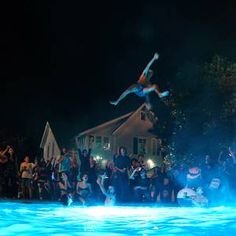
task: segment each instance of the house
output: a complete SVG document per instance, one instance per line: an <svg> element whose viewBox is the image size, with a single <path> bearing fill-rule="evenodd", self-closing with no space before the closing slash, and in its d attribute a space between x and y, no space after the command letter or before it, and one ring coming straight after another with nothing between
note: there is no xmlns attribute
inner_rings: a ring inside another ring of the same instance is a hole
<svg viewBox="0 0 236 236"><path fill-rule="evenodd" d="M48 159L54 158L54 159L60 156L60 149L57 142L55 137L49 124L49 122L47 122L45 126L44 132L41 140L40 147L42 150L43 148L43 157L45 161L50 160Z"/></svg>
<svg viewBox="0 0 236 236"><path fill-rule="evenodd" d="M112 157L117 151L120 146L125 146L129 154L133 157L137 157L138 154L144 154L145 157L152 160L157 164L161 163L160 150L160 139L155 135L150 132L153 128L154 123L156 120L154 113L147 109L147 105L144 103L135 111L122 116L104 123L95 127L84 131L75 136L75 142L77 147L84 148L92 147L92 155L97 159L112 159Z"/></svg>

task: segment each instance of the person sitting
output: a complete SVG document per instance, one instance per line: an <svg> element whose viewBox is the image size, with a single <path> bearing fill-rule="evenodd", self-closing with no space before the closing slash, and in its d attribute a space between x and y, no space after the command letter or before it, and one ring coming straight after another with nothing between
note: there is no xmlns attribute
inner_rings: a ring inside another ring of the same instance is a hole
<svg viewBox="0 0 236 236"><path fill-rule="evenodd" d="M167 204L171 203L173 199L172 200L173 196L173 186L170 178L167 174L166 172L163 177L163 178L160 188L160 192L159 199L161 203Z"/></svg>
<svg viewBox="0 0 236 236"><path fill-rule="evenodd" d="M84 205L90 202L90 198L91 198L93 191L92 193L92 188L90 183L88 181L88 176L87 174L83 174L82 179L82 181L79 181L76 186L76 193L78 194L78 198L80 202Z"/></svg>
<svg viewBox="0 0 236 236"><path fill-rule="evenodd" d="M58 183L61 194L60 199L63 205L68 206L70 206L73 201L71 191L71 186L68 180L68 175L67 177L66 173L62 172L61 175L61 177L59 183Z"/></svg>
<svg viewBox="0 0 236 236"><path fill-rule="evenodd" d="M146 170L140 167L141 169L136 170L139 171L139 175L137 176L137 180L135 181L135 185L133 191L134 189L134 201L137 202L146 202L150 201L149 185L149 181L146 174Z"/></svg>
<svg viewBox="0 0 236 236"><path fill-rule="evenodd" d="M218 205L227 201L228 195L230 193L228 188L227 185L227 181L222 180L219 176L216 175L210 182L210 183L206 189L206 193L207 197L209 200L209 205L211 206ZM226 193L228 194L225 194Z"/></svg>

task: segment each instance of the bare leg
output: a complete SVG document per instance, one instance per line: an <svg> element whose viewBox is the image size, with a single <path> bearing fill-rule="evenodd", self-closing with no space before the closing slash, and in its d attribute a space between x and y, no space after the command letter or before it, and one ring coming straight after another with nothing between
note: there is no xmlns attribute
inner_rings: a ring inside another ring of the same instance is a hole
<svg viewBox="0 0 236 236"><path fill-rule="evenodd" d="M148 87L143 89L143 91L145 94L149 94L151 92L155 91L157 95L161 98L165 97L169 95L169 92L167 91L161 92L159 88L155 83L154 85L152 85Z"/></svg>
<svg viewBox="0 0 236 236"><path fill-rule="evenodd" d="M149 94L146 94L145 98L146 98L147 109L150 110L151 110L152 107L150 101Z"/></svg>
<svg viewBox="0 0 236 236"><path fill-rule="evenodd" d="M131 85L128 89L124 91L116 101L110 101L110 104L115 105L116 105L129 94L131 93L135 93L133 92L137 91L137 85L135 84L133 85Z"/></svg>

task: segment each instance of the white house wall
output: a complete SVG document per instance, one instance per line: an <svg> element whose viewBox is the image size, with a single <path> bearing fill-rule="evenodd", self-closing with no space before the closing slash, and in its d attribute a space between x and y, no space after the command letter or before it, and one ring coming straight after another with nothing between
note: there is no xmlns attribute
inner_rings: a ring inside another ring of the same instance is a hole
<svg viewBox="0 0 236 236"><path fill-rule="evenodd" d="M45 161L52 158L52 157L57 158L59 155L60 157L60 150L55 138L51 130L51 128L48 133L46 141L43 149L43 154L44 152L43 156ZM53 146L53 142L54 144L54 149ZM49 151L48 153L48 149L49 147Z"/></svg>
<svg viewBox="0 0 236 236"><path fill-rule="evenodd" d="M147 131L152 128L153 128L153 124L146 118L146 120L141 120L140 117L140 112L137 112L136 114L128 119L123 126L120 127L115 133L116 136L128 134L129 136L131 133L137 135L135 136L152 137L156 137L149 132Z"/></svg>
<svg viewBox="0 0 236 236"><path fill-rule="evenodd" d="M154 135L147 131L152 128L153 124L146 118L146 120L141 120L140 117L140 112L138 112L133 116L121 127L115 132L117 141L116 142L116 147L120 146L124 146L127 148L128 152L132 154L133 152L133 139L134 137L145 138L146 140L146 147L147 155L151 157L152 155L152 139L157 137Z"/></svg>
<svg viewBox="0 0 236 236"><path fill-rule="evenodd" d="M146 138L146 150L147 154L146 157L154 158L157 159L157 155L153 156L152 143L152 139L156 139L156 136L150 133L149 130L153 128L153 123L149 121L146 116L146 120L141 120L141 110L145 107L142 106L128 118L121 124L123 122L117 123L111 123L107 125L103 125L100 127L96 127L81 134L81 136L76 136L80 139L85 138L84 145L79 148L88 148L89 140L89 136L94 136L94 144L95 144L97 136L105 137L109 137L110 145L110 150L106 152L106 157L111 158L117 151L118 147L123 146L127 148L129 154L133 154L133 137L142 138ZM93 149L92 145L92 155L97 153L97 150ZM101 151L101 155L103 155L103 151Z"/></svg>

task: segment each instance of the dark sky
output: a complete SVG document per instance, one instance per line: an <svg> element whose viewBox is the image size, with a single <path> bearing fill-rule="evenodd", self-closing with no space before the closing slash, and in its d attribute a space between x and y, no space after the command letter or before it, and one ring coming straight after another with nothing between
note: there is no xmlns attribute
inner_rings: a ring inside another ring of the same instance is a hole
<svg viewBox="0 0 236 236"><path fill-rule="evenodd" d="M1 72L1 103L2 107L0 129L5 131L9 135L19 134L26 136L39 138L43 131L44 125L47 120L57 129L57 133L66 138L106 120L128 112L136 108L142 103L141 99L131 95L116 108L109 104L109 100L117 98L124 89L136 81L146 64L157 50L160 54L160 58L153 67L156 77L154 77L163 89L167 89L179 68L192 59L201 62L208 60L215 53L234 58L236 54L236 13L236 1L175 1L171 0L159 1L111 1L107 3L103 1L41 1L18 1L18 3L8 2L4 10L4 17L1 40L4 50L1 54L3 68Z"/></svg>

